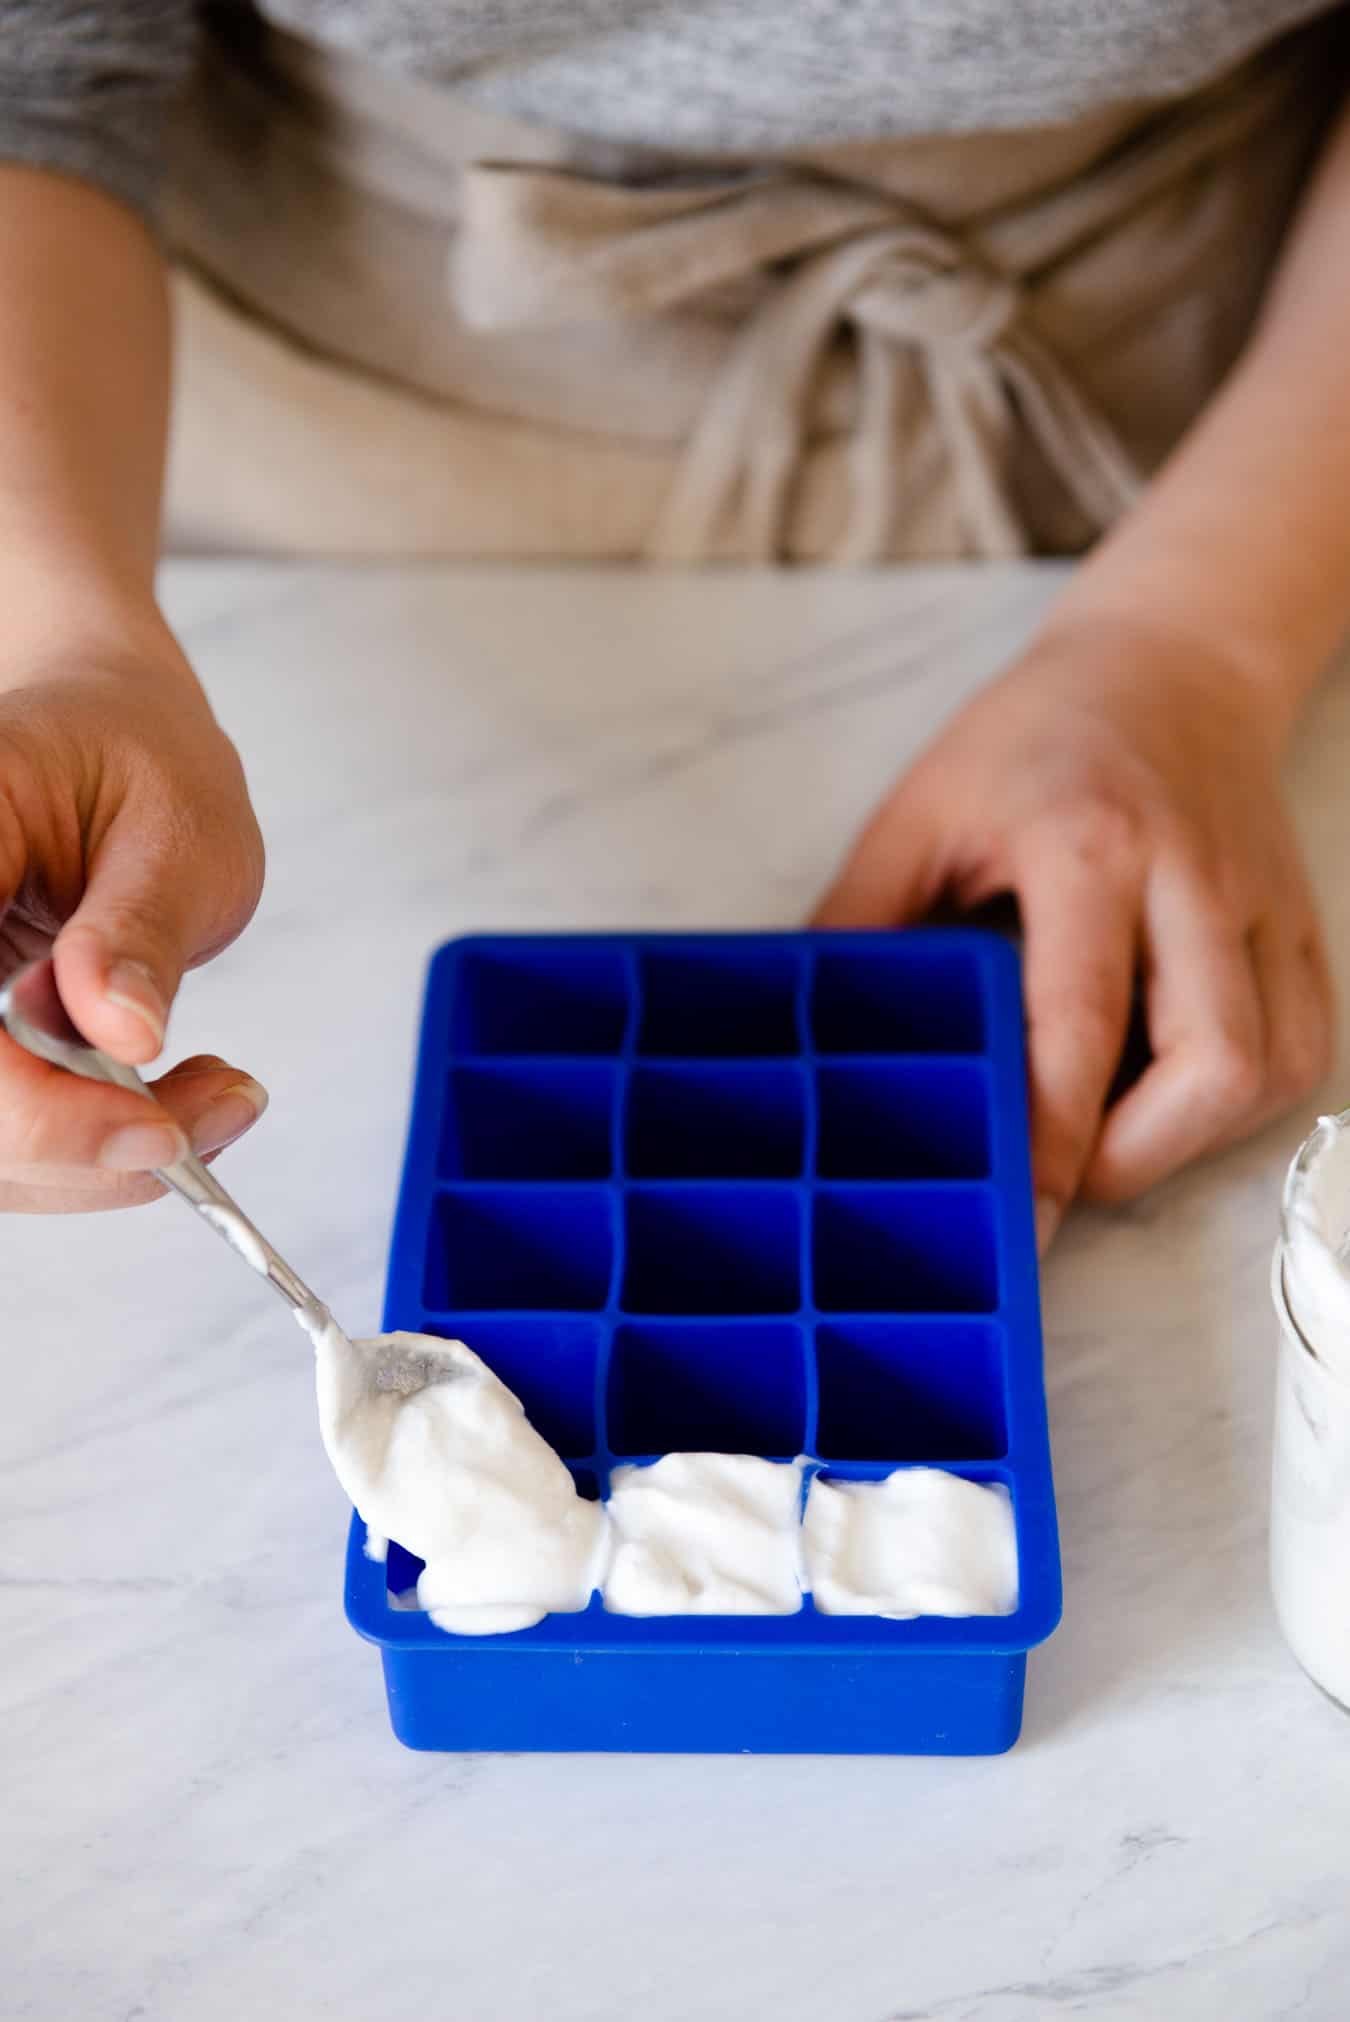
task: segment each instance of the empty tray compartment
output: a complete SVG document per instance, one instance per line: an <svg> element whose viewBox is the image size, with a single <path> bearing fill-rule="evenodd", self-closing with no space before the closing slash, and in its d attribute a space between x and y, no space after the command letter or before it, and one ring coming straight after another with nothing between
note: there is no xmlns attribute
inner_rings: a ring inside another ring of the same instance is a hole
<svg viewBox="0 0 1350 2022"><path fill-rule="evenodd" d="M612 1346L608 1386L608 1447L618 1456L657 1456L672 1452L717 1452L792 1459L804 1449L806 1424L806 1355L803 1331L789 1322L668 1321L626 1324L617 1330Z"/></svg>
<svg viewBox="0 0 1350 2022"><path fill-rule="evenodd" d="M998 1280L992 1204L986 1189L974 1186L839 1186L822 1187L815 1197L812 1253L814 1300L819 1310L833 1312L991 1312L998 1302Z"/></svg>
<svg viewBox="0 0 1350 2022"><path fill-rule="evenodd" d="M819 1053L975 1053L983 1046L985 1026L979 968L966 949L941 945L941 936L923 936L907 948L899 936L890 947L823 949L816 955L811 990L811 1032L814 1046Z"/></svg>
<svg viewBox="0 0 1350 2022"><path fill-rule="evenodd" d="M943 1317L908 1320L855 1319L818 1324L815 1339L819 1410L816 1450L821 1459L943 1463L996 1460L1007 1452L1003 1331L994 1322Z"/></svg>
<svg viewBox="0 0 1350 2022"><path fill-rule="evenodd" d="M624 1160L627 1172L635 1178L796 1178L802 1171L806 1112L804 1076L797 1067L743 1063L732 1066L641 1065L629 1077Z"/></svg>
<svg viewBox="0 0 1350 2022"><path fill-rule="evenodd" d="M685 950L655 948L640 956L640 1013L638 1047L640 1054L662 1057L737 1057L794 1055L799 1049L798 999L801 975L800 959L782 949L749 943L724 948Z"/></svg>
<svg viewBox="0 0 1350 2022"><path fill-rule="evenodd" d="M557 1061L548 1063L502 1062L459 1067L451 1074L442 1139L441 1173L447 1179L596 1180L610 1175L618 1080L617 1071L607 1065Z"/></svg>
<svg viewBox="0 0 1350 2022"><path fill-rule="evenodd" d="M800 1297L800 1210L795 1193L785 1188L712 1185L693 1187L642 1187L626 1196L626 1265L622 1295L623 1308L632 1314L778 1314L796 1311Z"/></svg>
<svg viewBox="0 0 1350 2022"><path fill-rule="evenodd" d="M818 1067L816 1082L818 1121L817 1174L826 1179L898 1179L983 1178L988 1174L990 1157L987 1077L981 1062L935 1058L923 1061L836 1062Z"/></svg>
<svg viewBox="0 0 1350 2022"><path fill-rule="evenodd" d="M442 1192L435 1201L425 1279L425 1305L433 1313L483 1309L528 1309L598 1310L606 1306L613 1265L613 1239L610 1195L603 1188L480 1188Z"/></svg>
<svg viewBox="0 0 1350 2022"><path fill-rule="evenodd" d="M629 969L623 954L612 948L522 939L507 946L476 944L462 951L452 1014L452 1042L462 1054L612 1055L624 1042L630 1011Z"/></svg>

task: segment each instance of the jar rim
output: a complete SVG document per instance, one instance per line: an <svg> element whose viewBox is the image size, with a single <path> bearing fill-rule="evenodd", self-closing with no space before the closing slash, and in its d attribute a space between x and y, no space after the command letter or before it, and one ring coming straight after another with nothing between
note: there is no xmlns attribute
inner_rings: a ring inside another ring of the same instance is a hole
<svg viewBox="0 0 1350 2022"><path fill-rule="evenodd" d="M1342 1132L1350 1133L1350 1107L1337 1112L1330 1112L1320 1117L1312 1130L1304 1137L1287 1168L1281 1197L1280 1224L1282 1241L1288 1242L1290 1233L1289 1222L1291 1198L1296 1182L1306 1178L1316 1153L1321 1151L1325 1134L1329 1126Z"/></svg>

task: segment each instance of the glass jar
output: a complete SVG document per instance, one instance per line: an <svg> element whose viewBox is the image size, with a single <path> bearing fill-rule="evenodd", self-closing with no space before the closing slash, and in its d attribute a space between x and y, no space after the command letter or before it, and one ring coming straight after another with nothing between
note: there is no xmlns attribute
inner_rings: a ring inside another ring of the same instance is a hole
<svg viewBox="0 0 1350 2022"><path fill-rule="evenodd" d="M1319 1160L1344 1167L1350 1152L1350 1115L1321 1122L1291 1165L1281 1232L1272 1270L1272 1293L1280 1327L1277 1379L1270 1538L1271 1581L1277 1616L1291 1650L1311 1679L1340 1706L1350 1711L1350 1270L1343 1265L1340 1246L1348 1232L1326 1224L1329 1211L1339 1221L1344 1174L1328 1169L1319 1188ZM1329 1239L1309 1258L1309 1203Z"/></svg>

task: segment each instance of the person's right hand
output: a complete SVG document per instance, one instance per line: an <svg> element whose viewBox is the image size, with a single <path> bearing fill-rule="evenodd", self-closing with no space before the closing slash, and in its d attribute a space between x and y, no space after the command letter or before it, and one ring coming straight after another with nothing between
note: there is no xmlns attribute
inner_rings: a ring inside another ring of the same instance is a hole
<svg viewBox="0 0 1350 2022"><path fill-rule="evenodd" d="M0 648L0 978L50 953L65 1007L86 1038L122 1062L142 1066L161 1052L168 1012L184 971L221 951L248 923L261 889L264 853L239 762L168 632L155 618L104 650L26 647L26 665L8 664ZM153 1097L85 1081L36 1060L0 1030L0 1210L73 1211L137 1204L163 1192L152 1171L192 1150L207 1155L238 1137L263 1112L266 1094L250 1076L212 1056L186 1060L153 1084Z"/></svg>

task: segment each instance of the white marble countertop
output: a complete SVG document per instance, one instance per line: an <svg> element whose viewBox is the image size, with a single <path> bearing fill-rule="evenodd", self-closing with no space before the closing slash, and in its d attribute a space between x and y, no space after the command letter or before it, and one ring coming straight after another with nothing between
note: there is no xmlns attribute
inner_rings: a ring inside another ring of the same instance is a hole
<svg viewBox="0 0 1350 2022"><path fill-rule="evenodd" d="M339 1594L346 1509L317 1444L308 1354L283 1313L177 1205L75 1222L12 1220L2 1227L7 1402L1 1426L0 2013L47 2022L427 2022L760 2022L1036 2022L1063 2015L1159 2022L1343 2022L1350 2002L1350 1725L1306 1685L1275 1633L1263 1562L1273 1326L1265 1286L1280 1174L1306 1115L1127 1213L1076 1216L1047 1272L1048 1370L1067 1586L1064 1626L1031 1663L1023 1742L990 1761L416 1757L390 1736L377 1657L344 1625ZM167 602L247 763L271 853L268 895L244 942L187 986L174 1050L216 1046L270 1084L272 1113L227 1167L241 1198L355 1329L376 1324L424 956L440 938L475 927L796 922L858 818L915 742L1022 639L1053 585L1049 571L693 579L183 564L168 572ZM1319 698L1293 776L1342 971L1350 954L1349 680Z"/></svg>

